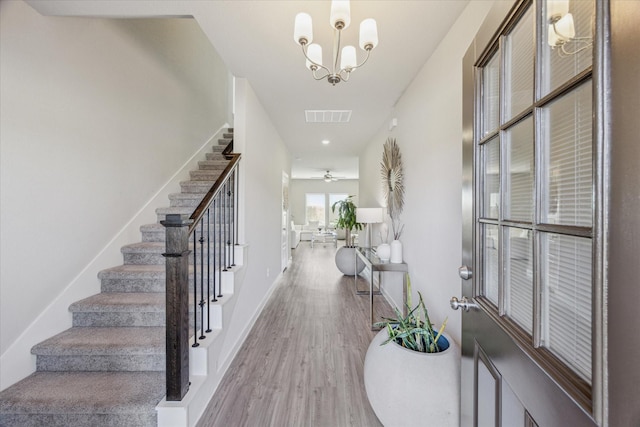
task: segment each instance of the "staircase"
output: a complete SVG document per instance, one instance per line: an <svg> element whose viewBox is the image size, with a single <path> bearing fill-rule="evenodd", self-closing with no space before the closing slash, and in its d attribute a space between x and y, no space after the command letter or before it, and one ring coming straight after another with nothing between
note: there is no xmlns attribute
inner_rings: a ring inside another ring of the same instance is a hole
<svg viewBox="0 0 640 427"><path fill-rule="evenodd" d="M162 255L165 248L165 229L160 223L141 226L142 241L122 247L124 264L100 272L101 293L72 304L69 309L73 318L73 327L32 347L32 354L36 355L36 372L0 393L0 426L136 426L157 426L156 407L165 394L165 261ZM228 163L222 152L233 137L233 129L228 129L204 161L199 162L199 169L191 172L191 179L181 183L181 192L169 195L170 207L156 209L159 222L168 214L190 215ZM195 316L191 312L190 318L193 324Z"/></svg>

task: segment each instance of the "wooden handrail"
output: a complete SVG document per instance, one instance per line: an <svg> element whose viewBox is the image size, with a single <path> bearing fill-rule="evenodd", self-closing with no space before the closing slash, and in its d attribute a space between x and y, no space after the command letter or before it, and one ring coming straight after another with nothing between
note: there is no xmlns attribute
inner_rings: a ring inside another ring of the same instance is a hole
<svg viewBox="0 0 640 427"><path fill-rule="evenodd" d="M239 162L241 155L238 153L233 153L226 157L228 157L230 161L221 174L199 204L190 217L193 222L189 228L189 235L193 231L194 227L198 224L216 196L220 191L223 185L231 175Z"/></svg>

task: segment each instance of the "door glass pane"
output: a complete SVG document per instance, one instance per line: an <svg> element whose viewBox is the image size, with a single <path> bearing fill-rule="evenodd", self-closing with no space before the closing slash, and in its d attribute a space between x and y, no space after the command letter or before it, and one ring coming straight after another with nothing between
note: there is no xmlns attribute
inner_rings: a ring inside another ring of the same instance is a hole
<svg viewBox="0 0 640 427"><path fill-rule="evenodd" d="M552 1L542 1L547 31L543 31L543 39L541 45L541 68L540 72L541 90L541 98L592 65L593 47L592 48L593 37L594 1L590 0ZM568 9L562 6L568 4Z"/></svg>
<svg viewBox="0 0 640 427"><path fill-rule="evenodd" d="M533 31L534 27L533 22L533 12L531 7L528 11L522 18L511 33L505 37L505 68L504 72L505 88L505 96L504 121L507 121L531 106L533 101L533 54L534 44Z"/></svg>
<svg viewBox="0 0 640 427"><path fill-rule="evenodd" d="M505 208L504 217L509 220L532 222L533 218L534 160L533 121L531 117L508 129L505 135L506 167L508 171L506 178L506 187L504 192L505 202Z"/></svg>
<svg viewBox="0 0 640 427"><path fill-rule="evenodd" d="M592 180L592 106L591 86L590 81L542 110L541 122L546 163L544 165L543 184L546 194L542 201L542 223L572 225L590 227L592 223L593 195Z"/></svg>
<svg viewBox="0 0 640 427"><path fill-rule="evenodd" d="M591 374L592 298L592 239L541 232L542 263L543 315L543 345L567 364L581 377L591 383Z"/></svg>
<svg viewBox="0 0 640 427"><path fill-rule="evenodd" d="M530 230L509 227L505 227L504 265L505 275L505 313L528 333L532 335L533 315L533 246Z"/></svg>
<svg viewBox="0 0 640 427"><path fill-rule="evenodd" d="M484 224L484 241L484 247L482 253L484 254L483 261L483 295L498 307L499 295L498 286L499 288L499 276L498 253L499 246L498 229L497 225Z"/></svg>
<svg viewBox="0 0 640 427"><path fill-rule="evenodd" d="M499 124L498 120L499 116L499 56L495 53L492 58L482 70L483 79L482 88L483 115L482 124L482 134L484 136L497 129Z"/></svg>
<svg viewBox="0 0 640 427"><path fill-rule="evenodd" d="M498 138L494 138L482 146L484 187L483 192L482 211L482 216L484 217L497 219L499 214L500 192L500 147Z"/></svg>

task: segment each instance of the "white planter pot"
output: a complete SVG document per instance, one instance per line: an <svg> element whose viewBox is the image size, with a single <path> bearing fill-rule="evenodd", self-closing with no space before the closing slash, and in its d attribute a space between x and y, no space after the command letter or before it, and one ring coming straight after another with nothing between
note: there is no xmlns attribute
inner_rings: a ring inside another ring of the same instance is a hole
<svg viewBox="0 0 640 427"><path fill-rule="evenodd" d="M378 418L385 427L432 426L442 427L451 426L459 426L460 376L460 351L458 346L448 335L443 334L450 344L448 349L439 353L419 353L402 347L394 342L380 346L389 336L384 328L374 338L367 351L364 367L364 382L369 401Z"/></svg>
<svg viewBox="0 0 640 427"><path fill-rule="evenodd" d="M348 275L352 276L356 274L360 274L364 270L365 266L364 262L359 258L357 258L357 269L356 266L356 259L355 248L353 247L341 246L337 251L335 255L335 262L337 267L344 275Z"/></svg>

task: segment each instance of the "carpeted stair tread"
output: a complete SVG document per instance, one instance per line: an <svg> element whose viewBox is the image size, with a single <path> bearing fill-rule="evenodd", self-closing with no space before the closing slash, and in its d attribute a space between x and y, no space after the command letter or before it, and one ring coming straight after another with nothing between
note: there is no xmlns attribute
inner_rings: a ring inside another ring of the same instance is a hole
<svg viewBox="0 0 640 427"><path fill-rule="evenodd" d="M155 416L155 407L165 394L165 372L35 372L35 373L0 393L0 417L10 414L36 414L42 416L49 414L134 414L142 412Z"/></svg>
<svg viewBox="0 0 640 427"><path fill-rule="evenodd" d="M72 327L32 347L32 354L39 355L104 355L125 354L132 355L165 354L165 327Z"/></svg>

